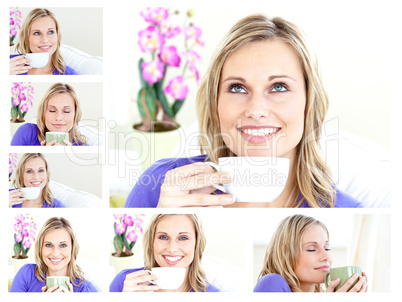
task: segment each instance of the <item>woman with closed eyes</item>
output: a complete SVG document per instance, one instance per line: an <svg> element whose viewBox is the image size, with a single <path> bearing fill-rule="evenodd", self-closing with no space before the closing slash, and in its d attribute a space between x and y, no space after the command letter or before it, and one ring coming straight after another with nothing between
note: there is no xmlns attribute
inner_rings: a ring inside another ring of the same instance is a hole
<svg viewBox="0 0 402 302"><path fill-rule="evenodd" d="M77 71L66 65L60 51L61 35L58 22L55 16L50 10L42 8L37 8L32 10L25 19L19 35L19 40L16 46L16 51L21 55L10 55L10 75L77 75ZM25 64L30 62L30 59L23 56L29 53L49 53L49 59L47 65L41 68L33 68L29 65Z"/></svg>
<svg viewBox="0 0 402 302"><path fill-rule="evenodd" d="M93 284L85 279L83 270L76 263L79 247L75 234L69 221L61 217L53 217L48 220L41 229L35 242L35 260L36 264L26 264L17 273L10 288L10 292L44 292L48 293L55 292L98 292ZM66 282L68 289L57 284L47 289L46 282L46 277L66 276L70 279Z"/></svg>
<svg viewBox="0 0 402 302"><path fill-rule="evenodd" d="M201 266L202 255L206 244L206 241L200 221L196 215L188 214L160 214L154 215L147 229L144 234L143 242L144 250L144 267L140 268L123 270L115 277L110 286L110 292L148 292L159 291L194 292L216 292L220 290L207 282L205 274ZM150 270L154 267L178 267L185 268L185 278L181 286L175 290L166 290L160 289L157 285L153 285L153 281L157 280L158 276L150 273L146 270Z"/></svg>
<svg viewBox="0 0 402 302"><path fill-rule="evenodd" d="M340 279L332 280L327 288L323 289L321 284L324 283L325 275L330 270L332 263L332 258L330 250L329 233L325 225L321 222L311 217L300 215L294 215L283 219L277 228L267 248L264 260L264 264L258 278L259 279L253 292L334 292L336 287L340 283ZM367 292L367 276L364 272L361 277L356 273L340 288L336 292ZM357 280L356 284L351 288L348 288Z"/></svg>
<svg viewBox="0 0 402 302"><path fill-rule="evenodd" d="M241 20L231 28L214 54L197 94L197 113L200 132L199 144L202 155L189 158L165 159L157 162L147 169L139 179L126 200L125 207L193 207L197 206L252 207L362 207L361 203L336 189L335 184L320 152L319 138L321 134L321 129L328 107L328 99L321 80L316 60L308 46L303 32L295 25L281 18L269 18L262 15L251 15ZM229 183L235 181L230 173L216 171L204 161L218 162L218 158L235 156L252 157L282 157L290 160L289 174L284 190L273 202L236 202L236 197L230 194L223 194L212 185Z"/></svg>
<svg viewBox="0 0 402 302"><path fill-rule="evenodd" d="M78 127L82 114L79 100L75 90L71 85L63 83L55 83L47 91L39 104L37 120L36 124L32 123L27 123L19 127L13 136L11 142L11 146L60 146L61 144L55 139L46 142L46 132L65 132L69 134L69 139L62 142L67 146L78 146L87 145L87 138L79 132Z"/></svg>

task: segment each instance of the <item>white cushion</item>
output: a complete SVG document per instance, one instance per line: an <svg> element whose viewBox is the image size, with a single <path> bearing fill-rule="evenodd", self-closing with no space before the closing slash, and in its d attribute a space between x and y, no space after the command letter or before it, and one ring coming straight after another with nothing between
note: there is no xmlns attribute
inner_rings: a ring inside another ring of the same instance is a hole
<svg viewBox="0 0 402 302"><path fill-rule="evenodd" d="M78 253L77 263L83 271L84 273L85 279L92 283L96 288L98 292L107 291L109 290L104 288L105 285L103 281L104 277L103 276L104 270L103 272L103 267L93 262L80 257Z"/></svg>
<svg viewBox="0 0 402 302"><path fill-rule="evenodd" d="M61 44L60 49L61 53L67 65L72 68L80 75L103 75L103 58L98 56L92 56L82 51L67 45Z"/></svg>
<svg viewBox="0 0 402 302"><path fill-rule="evenodd" d="M49 185L54 197L55 198L62 202L64 206L68 208L91 207L100 207L102 200L98 197L92 194L82 191L75 190L60 183L51 180Z"/></svg>

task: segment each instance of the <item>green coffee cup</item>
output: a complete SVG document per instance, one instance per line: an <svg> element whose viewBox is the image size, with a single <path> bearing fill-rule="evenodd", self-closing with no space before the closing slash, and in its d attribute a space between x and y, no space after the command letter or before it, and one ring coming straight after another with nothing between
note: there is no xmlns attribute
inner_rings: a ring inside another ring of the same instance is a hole
<svg viewBox="0 0 402 302"><path fill-rule="evenodd" d="M65 146L66 144L62 141L65 140L69 140L69 136L68 132L46 132L46 142L48 143L55 139L56 139L59 144Z"/></svg>
<svg viewBox="0 0 402 302"><path fill-rule="evenodd" d="M331 271L326 274L325 279L325 284L327 288L329 285L329 281L328 277L330 276L332 281L336 280L336 279L340 278L341 280L339 284L335 289L335 291L342 287L353 274L358 273L361 277L362 275L362 271L360 266L347 266L343 267L338 267L332 268L329 270ZM348 291L358 282L358 278L348 289Z"/></svg>
<svg viewBox="0 0 402 302"><path fill-rule="evenodd" d="M58 285L63 287L69 290L68 286L66 282L69 281L69 277L65 276L50 276L46 278L46 285L48 290L50 288L57 284Z"/></svg>

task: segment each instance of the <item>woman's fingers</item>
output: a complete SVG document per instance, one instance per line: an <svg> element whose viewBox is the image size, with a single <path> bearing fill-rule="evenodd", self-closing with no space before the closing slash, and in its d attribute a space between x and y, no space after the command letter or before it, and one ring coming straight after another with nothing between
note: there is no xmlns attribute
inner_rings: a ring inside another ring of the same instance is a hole
<svg viewBox="0 0 402 302"><path fill-rule="evenodd" d="M157 279L157 275L151 275L148 271L142 270L132 273L127 275L125 281L124 280L123 292L144 291L154 291L159 289L159 287L155 285L152 285L149 283Z"/></svg>
<svg viewBox="0 0 402 302"><path fill-rule="evenodd" d="M14 190L9 191L9 207L11 207L14 205L20 204L24 202L22 201L25 201L25 198L22 197L24 196L23 193L18 189Z"/></svg>
<svg viewBox="0 0 402 302"><path fill-rule="evenodd" d="M27 72L28 70L32 68L30 65L26 65L26 63L30 62L32 60L28 58L26 58L23 56L17 56L10 59L10 75L15 75Z"/></svg>
<svg viewBox="0 0 402 302"><path fill-rule="evenodd" d="M330 282L328 287L326 288L326 292L334 292L336 287L338 286L341 281L341 280L339 277L338 279L334 279L336 280Z"/></svg>

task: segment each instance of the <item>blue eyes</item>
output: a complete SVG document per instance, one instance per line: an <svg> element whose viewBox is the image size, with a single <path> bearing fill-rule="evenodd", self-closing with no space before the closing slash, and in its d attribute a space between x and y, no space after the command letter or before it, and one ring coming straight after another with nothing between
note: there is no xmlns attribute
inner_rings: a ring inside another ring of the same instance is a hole
<svg viewBox="0 0 402 302"><path fill-rule="evenodd" d="M40 36L41 34L41 32L34 32L33 35L36 36ZM47 32L47 34L51 35L55 34L55 31L51 31Z"/></svg>
<svg viewBox="0 0 402 302"><path fill-rule="evenodd" d="M162 235L158 237L158 239L163 240L168 240L169 238L168 236ZM182 241L190 239L186 236L180 236L178 239Z"/></svg>
<svg viewBox="0 0 402 302"><path fill-rule="evenodd" d="M273 84L270 89L270 92L284 92L288 91L288 88L286 84L281 82L279 82ZM247 92L244 86L238 83L234 83L230 85L228 91L232 93L247 93Z"/></svg>
<svg viewBox="0 0 402 302"><path fill-rule="evenodd" d="M39 173L43 173L46 171L43 169L38 170ZM30 174L34 172L32 170L28 170L26 173Z"/></svg>
<svg viewBox="0 0 402 302"><path fill-rule="evenodd" d="M48 243L44 245L46 246L44 247L51 248L54 246L52 244ZM60 244L61 249L62 248L66 248L67 246L67 244Z"/></svg>

